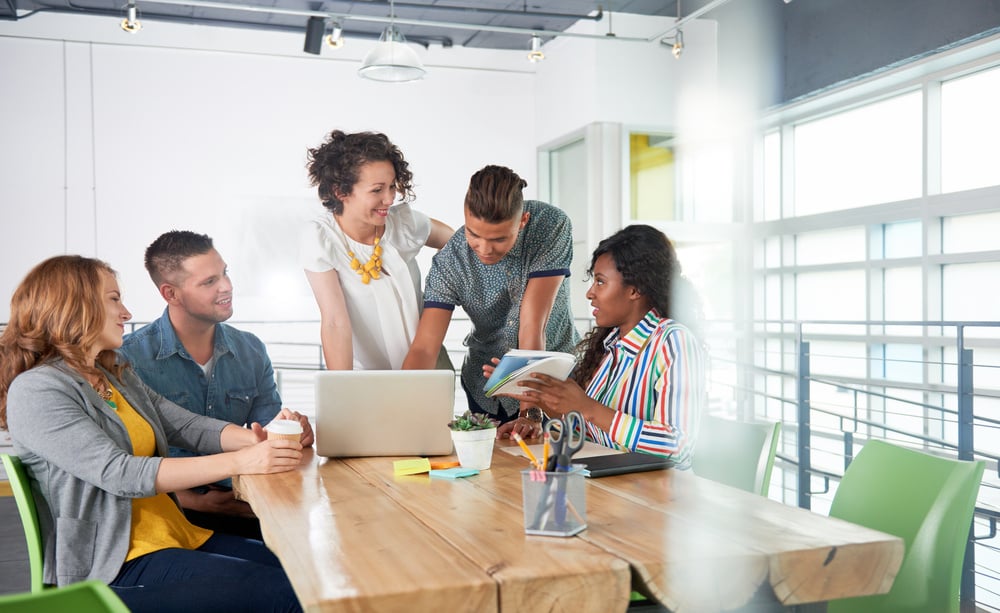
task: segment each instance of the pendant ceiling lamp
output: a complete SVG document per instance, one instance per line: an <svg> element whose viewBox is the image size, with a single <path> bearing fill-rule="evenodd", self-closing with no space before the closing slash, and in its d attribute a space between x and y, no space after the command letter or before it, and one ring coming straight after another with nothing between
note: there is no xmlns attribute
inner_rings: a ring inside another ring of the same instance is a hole
<svg viewBox="0 0 1000 613"><path fill-rule="evenodd" d="M404 82L422 79L426 72L420 59L416 52L406 44L405 39L395 26L394 2L390 2L390 24L383 32L378 43L366 56L361 67L358 72L361 77L382 82Z"/></svg>

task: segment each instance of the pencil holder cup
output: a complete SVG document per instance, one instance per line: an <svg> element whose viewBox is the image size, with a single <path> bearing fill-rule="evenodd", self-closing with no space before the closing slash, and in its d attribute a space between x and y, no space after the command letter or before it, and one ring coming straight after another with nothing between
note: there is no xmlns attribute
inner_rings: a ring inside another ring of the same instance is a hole
<svg viewBox="0 0 1000 613"><path fill-rule="evenodd" d="M569 472L544 472L533 470L522 470L522 483L525 533L535 535L567 537L575 535L586 528L586 502L585 479L582 472L583 465L574 464Z"/></svg>

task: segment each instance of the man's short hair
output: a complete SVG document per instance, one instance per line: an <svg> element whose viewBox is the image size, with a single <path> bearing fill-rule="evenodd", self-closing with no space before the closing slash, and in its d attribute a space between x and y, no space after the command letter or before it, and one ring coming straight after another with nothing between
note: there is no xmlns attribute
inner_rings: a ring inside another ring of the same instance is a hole
<svg viewBox="0 0 1000 613"><path fill-rule="evenodd" d="M487 223L499 223L508 221L520 215L523 209L523 190L528 184L510 168L493 165L489 165L475 173L471 178L465 201L465 206L469 213Z"/></svg>
<svg viewBox="0 0 1000 613"><path fill-rule="evenodd" d="M182 270L184 261L192 256L205 254L213 249L213 241L209 236L188 231L174 230L161 235L146 249L144 261L146 269L157 288L165 282L176 282L175 273Z"/></svg>

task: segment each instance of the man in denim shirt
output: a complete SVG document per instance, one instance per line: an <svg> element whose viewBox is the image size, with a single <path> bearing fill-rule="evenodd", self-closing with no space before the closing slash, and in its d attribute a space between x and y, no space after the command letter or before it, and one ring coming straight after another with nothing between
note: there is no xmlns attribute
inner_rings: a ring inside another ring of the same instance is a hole
<svg viewBox="0 0 1000 613"><path fill-rule="evenodd" d="M192 412L246 426L255 422L265 425L277 416L299 420L303 426L303 445L313 444L313 434L307 418L295 412L282 408L271 363L263 343L254 335L223 323L232 316L232 286L224 260L214 248L210 237L187 231L171 231L160 236L146 249L145 266L167 304L164 314L152 323L126 336L119 352L146 384L165 397ZM176 492L188 518L196 525L260 539L259 526L248 504L235 499L228 481L204 488ZM193 455L187 450L171 447L172 456Z"/></svg>

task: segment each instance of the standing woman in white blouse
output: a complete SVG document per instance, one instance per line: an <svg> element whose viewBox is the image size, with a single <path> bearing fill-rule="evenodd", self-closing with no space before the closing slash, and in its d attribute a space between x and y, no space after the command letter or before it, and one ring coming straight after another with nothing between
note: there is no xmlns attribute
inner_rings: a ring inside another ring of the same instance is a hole
<svg viewBox="0 0 1000 613"><path fill-rule="evenodd" d="M400 369L416 330L421 304L420 273L415 258L422 246L441 249L454 232L450 227L411 208L413 176L400 150L382 133L364 132L349 134L335 129L321 146L309 150L308 172L325 210L308 224L301 242L301 261L320 310L322 347L326 368L333 370L363 369L368 370Z"/></svg>

